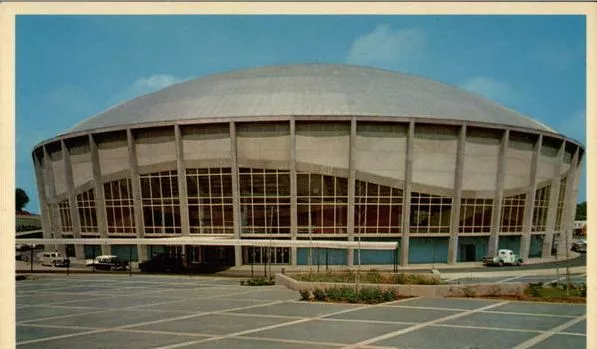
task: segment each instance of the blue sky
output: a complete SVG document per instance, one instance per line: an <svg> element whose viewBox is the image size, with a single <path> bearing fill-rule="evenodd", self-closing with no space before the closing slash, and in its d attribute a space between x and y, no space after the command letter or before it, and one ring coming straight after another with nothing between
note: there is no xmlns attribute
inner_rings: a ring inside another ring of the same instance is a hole
<svg viewBox="0 0 597 349"><path fill-rule="evenodd" d="M25 209L39 212L31 152L35 144L66 130L78 122L117 103L193 77L240 68L289 63L346 63L372 66L426 77L460 87L485 96L540 121L556 130L585 144L586 76L585 18L581 16L407 16L398 15L386 16L235 16L214 15L210 16L16 16L16 185L24 189L32 200ZM586 200L584 165L578 201Z"/></svg>

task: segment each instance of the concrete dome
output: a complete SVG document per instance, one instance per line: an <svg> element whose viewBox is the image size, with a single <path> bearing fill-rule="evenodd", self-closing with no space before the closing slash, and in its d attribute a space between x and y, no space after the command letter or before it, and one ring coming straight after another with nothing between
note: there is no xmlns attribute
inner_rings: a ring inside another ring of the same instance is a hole
<svg viewBox="0 0 597 349"><path fill-rule="evenodd" d="M65 133L78 132L117 126L133 125L166 121L229 117L268 116L350 115L411 117L468 121L505 125L556 133L541 123L491 101L449 85L418 77L372 68L346 65L304 64L245 69L198 78L165 88L159 91L130 100L81 122Z"/></svg>

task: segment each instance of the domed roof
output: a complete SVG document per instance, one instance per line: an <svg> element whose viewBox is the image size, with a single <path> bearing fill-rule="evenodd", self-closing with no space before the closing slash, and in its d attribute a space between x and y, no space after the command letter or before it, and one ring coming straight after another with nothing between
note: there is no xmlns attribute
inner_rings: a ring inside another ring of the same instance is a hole
<svg viewBox="0 0 597 349"><path fill-rule="evenodd" d="M498 124L535 129L541 131L556 132L541 123L479 96L449 85L418 77L368 67L326 64L305 64L273 66L238 70L194 79L128 101L87 119L70 129L66 133L109 127L168 121L223 117L310 115L345 115L413 117L460 120Z"/></svg>

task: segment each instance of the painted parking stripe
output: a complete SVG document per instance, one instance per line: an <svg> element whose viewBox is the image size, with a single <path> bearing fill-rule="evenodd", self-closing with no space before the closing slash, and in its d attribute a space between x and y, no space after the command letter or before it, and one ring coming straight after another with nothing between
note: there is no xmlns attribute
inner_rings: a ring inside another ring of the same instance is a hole
<svg viewBox="0 0 597 349"><path fill-rule="evenodd" d="M372 343L391 338L407 333L444 321L455 319L475 313L494 308L510 303L509 301L505 301L493 304L483 307L472 310L466 311L456 314L451 315L433 320L427 322L421 323L417 325L396 331L392 332L376 337L347 346L342 349L348 349L357 348L366 345L372 344Z"/></svg>
<svg viewBox="0 0 597 349"><path fill-rule="evenodd" d="M525 349L533 346L556 334L569 327L586 319L586 314L576 318L569 321L541 334L526 341L520 344L512 349Z"/></svg>

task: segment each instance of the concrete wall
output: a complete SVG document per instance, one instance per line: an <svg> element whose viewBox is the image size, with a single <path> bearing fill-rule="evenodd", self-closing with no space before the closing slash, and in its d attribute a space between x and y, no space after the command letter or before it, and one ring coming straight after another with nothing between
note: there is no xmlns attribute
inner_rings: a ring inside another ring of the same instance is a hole
<svg viewBox="0 0 597 349"><path fill-rule="evenodd" d="M522 295L527 284L523 283L502 283L498 284L492 283L481 283L477 284L436 285L408 285L386 284L382 285L378 284L362 284L361 287L380 287L385 290L392 289L400 296L413 297L424 297L433 298L456 297L495 296L517 296ZM294 291L305 290L324 289L338 287L347 287L355 284L345 283L305 282L297 281L292 278L292 274L287 275L281 274L276 274L275 279L277 285L282 285Z"/></svg>
<svg viewBox="0 0 597 349"><path fill-rule="evenodd" d="M457 140L457 129L450 127L434 127L426 125L416 125L413 154L413 170L412 179L413 183L420 185L426 185L444 188L453 188L456 162Z"/></svg>
<svg viewBox="0 0 597 349"><path fill-rule="evenodd" d="M392 179L404 180L404 166L406 159L407 125L368 124L370 125L359 125L357 128L355 162L355 170L381 176Z"/></svg>
<svg viewBox="0 0 597 349"><path fill-rule="evenodd" d="M505 163L506 169L504 181L504 189L507 190L522 188L526 188L530 183L530 177L533 149L534 145L531 139L516 136L516 134L511 134L509 144L505 156Z"/></svg>
<svg viewBox="0 0 597 349"><path fill-rule="evenodd" d="M498 169L498 164L499 148L501 137L501 132L472 129L467 132L466 142L464 147L462 191L494 191L496 188L496 177Z"/></svg>
<svg viewBox="0 0 597 349"><path fill-rule="evenodd" d="M88 143L79 144L69 147L71 162L73 173L73 180L75 188L85 184L93 180L92 163L90 149Z"/></svg>
<svg viewBox="0 0 597 349"><path fill-rule="evenodd" d="M128 146L126 136L126 134L122 133L108 138L106 137L96 137L99 157L100 169L102 175L107 175L124 171L129 169Z"/></svg>
<svg viewBox="0 0 597 349"><path fill-rule="evenodd" d="M167 162L172 162L176 161L176 154L173 130L171 129L158 129L156 130L149 130L146 132L139 132L135 137L137 161L139 167Z"/></svg>
<svg viewBox="0 0 597 349"><path fill-rule="evenodd" d="M302 124L297 122L296 141L296 152L297 170L301 170L301 163L335 168L348 169L349 158L350 132L350 125L347 123L316 123Z"/></svg>
<svg viewBox="0 0 597 349"><path fill-rule="evenodd" d="M228 125L192 126L181 127L183 148L183 156L185 161L194 160L211 160L224 159L229 160L231 155L230 151L231 147Z"/></svg>
<svg viewBox="0 0 597 349"><path fill-rule="evenodd" d="M290 162L290 132L288 124L241 124L237 126L237 158L240 166L242 166L244 160L248 160L285 162Z"/></svg>
<svg viewBox="0 0 597 349"><path fill-rule="evenodd" d="M54 152L50 152L51 164L51 168L54 181L55 192L56 196L66 194L68 189L67 184L67 179L64 164L64 160L60 150Z"/></svg>

